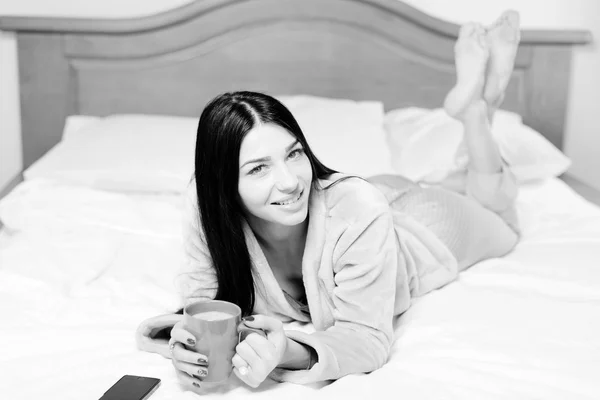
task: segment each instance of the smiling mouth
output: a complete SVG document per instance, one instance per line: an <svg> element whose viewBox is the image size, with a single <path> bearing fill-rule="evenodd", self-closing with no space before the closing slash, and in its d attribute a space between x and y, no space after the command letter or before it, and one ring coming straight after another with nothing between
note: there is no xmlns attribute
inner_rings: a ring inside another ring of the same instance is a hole
<svg viewBox="0 0 600 400"><path fill-rule="evenodd" d="M302 190L297 197L287 201L283 202L274 202L271 204L278 205L288 205L296 203L302 197L304 190Z"/></svg>

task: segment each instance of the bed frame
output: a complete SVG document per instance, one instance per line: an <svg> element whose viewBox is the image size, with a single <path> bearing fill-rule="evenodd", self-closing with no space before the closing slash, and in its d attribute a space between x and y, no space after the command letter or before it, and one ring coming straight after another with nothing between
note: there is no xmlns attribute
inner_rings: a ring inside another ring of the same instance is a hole
<svg viewBox="0 0 600 400"><path fill-rule="evenodd" d="M262 91L272 94L310 94L320 96L383 101L387 109L410 106L440 107L445 95L455 82L453 48L459 29L458 25L439 20L397 0L202 0L156 15L122 20L14 17L0 17L0 29L16 32L18 45L24 168L30 165L60 140L65 117L72 114L104 116L115 113L139 113L198 116L207 101L221 92L241 89ZM568 94L572 47L591 42L591 34L586 31L527 30L523 32L514 72L502 108L521 113L526 123L543 134L558 147L562 148Z"/></svg>

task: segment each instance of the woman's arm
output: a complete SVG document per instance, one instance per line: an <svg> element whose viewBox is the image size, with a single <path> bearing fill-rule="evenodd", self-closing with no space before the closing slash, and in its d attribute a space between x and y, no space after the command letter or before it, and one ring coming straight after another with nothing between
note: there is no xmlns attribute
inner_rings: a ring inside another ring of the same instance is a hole
<svg viewBox="0 0 600 400"><path fill-rule="evenodd" d="M337 242L334 263L334 276L335 286L332 293L334 325L325 331L308 334L296 331L286 331L287 337L301 346L314 349L317 359L309 371L290 371L283 368L277 368L271 376L275 379L300 383L307 383L335 379L352 373L369 372L379 368L387 361L393 336L393 321L397 271L398 265L398 251L391 213L386 204L350 222ZM306 361L306 350L297 350L296 366L300 366L300 361Z"/></svg>
<svg viewBox="0 0 600 400"><path fill-rule="evenodd" d="M182 319L182 315L178 314L166 314L148 318L140 323L136 331L136 343L139 350L160 354L166 358L171 358L170 351L168 345L170 337L170 332L174 325Z"/></svg>
<svg viewBox="0 0 600 400"><path fill-rule="evenodd" d="M313 348L302 344L293 340L288 337L286 351L281 362L278 367L291 370L297 370L310 369L316 363L317 357L316 353Z"/></svg>

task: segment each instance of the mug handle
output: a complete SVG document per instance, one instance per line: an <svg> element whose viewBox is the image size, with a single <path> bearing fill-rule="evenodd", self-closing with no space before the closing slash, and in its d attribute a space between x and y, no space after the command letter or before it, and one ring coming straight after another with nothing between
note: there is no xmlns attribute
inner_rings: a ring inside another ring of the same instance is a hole
<svg viewBox="0 0 600 400"><path fill-rule="evenodd" d="M239 325L238 332L238 343L241 343L248 335L252 333L256 333L266 338L267 336L266 332L264 330L257 328L252 328L247 326L242 323L242 324Z"/></svg>

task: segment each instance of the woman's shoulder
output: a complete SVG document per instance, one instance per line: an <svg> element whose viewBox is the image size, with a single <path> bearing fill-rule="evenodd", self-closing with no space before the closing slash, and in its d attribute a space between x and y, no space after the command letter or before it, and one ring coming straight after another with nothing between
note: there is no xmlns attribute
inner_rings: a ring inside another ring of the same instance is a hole
<svg viewBox="0 0 600 400"><path fill-rule="evenodd" d="M345 214L360 215L387 212L389 211L389 205L383 193L376 187L365 179L361 177L336 173L327 178L319 181L324 195L326 206L331 214L337 214L341 213Z"/></svg>

